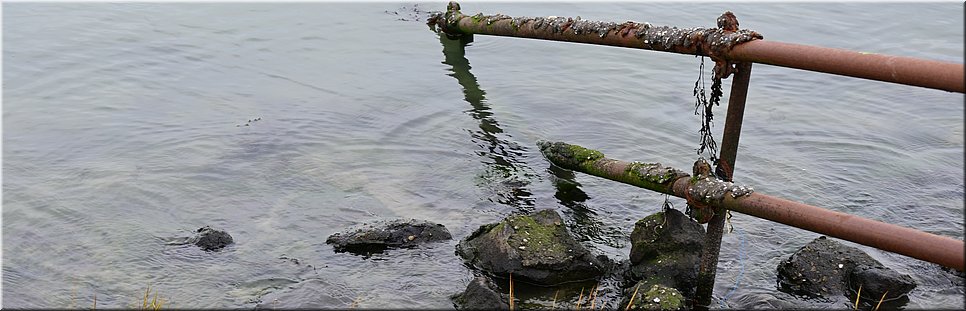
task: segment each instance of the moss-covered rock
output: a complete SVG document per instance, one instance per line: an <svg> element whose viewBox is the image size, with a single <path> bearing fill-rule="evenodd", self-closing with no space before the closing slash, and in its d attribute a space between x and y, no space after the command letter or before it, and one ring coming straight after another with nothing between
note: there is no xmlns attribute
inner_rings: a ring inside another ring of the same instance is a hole
<svg viewBox="0 0 966 311"><path fill-rule="evenodd" d="M658 284L675 288L686 296L692 295L697 282L697 275L701 252L703 248L705 231L702 226L675 209L670 209L665 212L658 212L638 221L631 235L630 268L625 277L633 282L641 281L646 282L648 286Z"/></svg>
<svg viewBox="0 0 966 311"><path fill-rule="evenodd" d="M630 310L678 310L685 309L686 304L686 300L677 289L657 284L650 284L646 281L641 281L636 285L626 290L626 294L620 306ZM633 301L630 300L633 296Z"/></svg>
<svg viewBox="0 0 966 311"><path fill-rule="evenodd" d="M505 278L512 274L521 280L542 285L553 285L566 282L587 280L597 278L605 272L611 264L604 256L595 256L575 240L567 229L558 213L548 208L529 215L516 215L508 217L499 223L483 225L468 237L462 240L457 247L457 252L470 266L494 276Z"/></svg>

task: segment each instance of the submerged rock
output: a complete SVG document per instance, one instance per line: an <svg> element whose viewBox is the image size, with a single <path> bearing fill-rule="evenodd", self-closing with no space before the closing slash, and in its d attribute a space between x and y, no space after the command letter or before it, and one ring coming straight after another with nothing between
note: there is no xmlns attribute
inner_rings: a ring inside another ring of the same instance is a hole
<svg viewBox="0 0 966 311"><path fill-rule="evenodd" d="M456 310L509 310L508 300L493 281L486 277L475 277L467 286L464 292L451 296Z"/></svg>
<svg viewBox="0 0 966 311"><path fill-rule="evenodd" d="M790 257L778 265L778 281L780 289L789 293L814 297L848 296L862 285L862 296L878 299L887 292L886 300L894 299L904 295L916 287L914 280L909 276L890 269L857 248L847 246L822 236L807 244Z"/></svg>
<svg viewBox="0 0 966 311"><path fill-rule="evenodd" d="M254 298L252 302L256 303L254 310L290 310L299 309L303 310L310 309L329 309L333 308L352 309L357 302L354 298L358 297L358 293L352 292L340 284L334 284L322 279L310 279L293 283L288 279L281 282L250 282L255 283L247 286L260 286L265 288L256 288L258 295L267 292L262 296Z"/></svg>
<svg viewBox="0 0 966 311"><path fill-rule="evenodd" d="M342 251L359 252L377 250L383 250L390 247L412 247L423 243L453 239L450 233L442 224L421 220L409 219L411 220L399 220L379 221L360 225L332 235L327 238L326 243L333 245L336 251Z"/></svg>
<svg viewBox="0 0 966 311"><path fill-rule="evenodd" d="M214 229L209 226L205 226L196 230L196 235L188 239L187 243L196 245L206 251L214 251L219 250L233 243L233 239L227 232Z"/></svg>
<svg viewBox="0 0 966 311"><path fill-rule="evenodd" d="M688 297L692 296L697 283L697 277L701 254L704 243L705 230L702 226L679 211L674 209L669 209L651 215L640 220L636 223L631 235L630 268L627 272L626 278L633 281L643 281L646 289L655 284L675 288L681 293Z"/></svg>
<svg viewBox="0 0 966 311"><path fill-rule="evenodd" d="M595 256L573 238L557 212L545 208L530 215L517 215L508 217L499 223L483 225L468 237L462 240L457 247L457 253L471 266L494 276L505 278L512 274L521 280L542 285L553 285L566 282L587 280L599 277L612 265L604 256Z"/></svg>

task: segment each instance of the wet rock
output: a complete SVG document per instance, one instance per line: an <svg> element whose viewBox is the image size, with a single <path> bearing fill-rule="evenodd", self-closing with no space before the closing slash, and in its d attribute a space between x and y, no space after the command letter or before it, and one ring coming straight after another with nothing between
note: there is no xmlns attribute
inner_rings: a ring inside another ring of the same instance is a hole
<svg viewBox="0 0 966 311"><path fill-rule="evenodd" d="M689 297L694 294L694 289L697 284L697 276L700 260L701 252L703 248L705 231L702 226L679 211L674 209L669 209L651 215L640 220L636 223L631 235L630 267L625 278L634 281L642 280L648 287L658 284L677 289L681 293Z"/></svg>
<svg viewBox="0 0 966 311"><path fill-rule="evenodd" d="M228 245L233 243L233 239L227 232L214 229L209 226L205 226L196 230L196 235L187 240L188 243L196 245L206 251L216 251L221 249Z"/></svg>
<svg viewBox="0 0 966 311"><path fill-rule="evenodd" d="M335 251L366 252L377 250L383 250L390 247L412 247L423 243L448 240L453 238L444 225L421 220L409 219L411 220L399 220L379 221L360 225L332 235L327 238L326 243L334 245Z"/></svg>
<svg viewBox="0 0 966 311"><path fill-rule="evenodd" d="M457 294L452 297L455 308L459 310L509 310L508 298L503 295L499 288L493 281L486 277L475 277L467 286L466 290L462 293Z"/></svg>
<svg viewBox="0 0 966 311"><path fill-rule="evenodd" d="M902 296L916 287L916 283L909 275L901 274L891 269L881 266L858 266L851 273L849 279L850 288L858 288L861 286L863 295L872 299L878 299L884 295L886 300L894 299Z"/></svg>
<svg viewBox="0 0 966 311"><path fill-rule="evenodd" d="M657 284L648 285L644 280L633 287L627 289L620 305L626 310L680 310L685 309L685 304L686 300L677 289ZM633 301L630 300L633 296Z"/></svg>
<svg viewBox="0 0 966 311"><path fill-rule="evenodd" d="M457 253L471 266L494 276L505 278L511 273L522 281L545 285L555 285L560 283L593 279L602 275L612 264L603 256L596 256L576 241L567 229L558 213L547 208L529 215L517 215L508 217L499 223L483 225L468 237L462 240L457 247Z"/></svg>
<svg viewBox="0 0 966 311"><path fill-rule="evenodd" d="M862 285L862 296L879 298L886 290L890 291L886 300L903 296L917 286L909 275L900 274L884 266L879 262L857 248L847 246L822 236L805 245L789 258L781 262L778 267L778 282L781 290L794 294L816 297L848 296Z"/></svg>

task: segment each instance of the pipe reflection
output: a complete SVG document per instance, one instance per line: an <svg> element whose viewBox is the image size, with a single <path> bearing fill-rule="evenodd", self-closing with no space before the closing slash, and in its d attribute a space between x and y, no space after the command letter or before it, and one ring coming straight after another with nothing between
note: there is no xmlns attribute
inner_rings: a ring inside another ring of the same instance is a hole
<svg viewBox="0 0 966 311"><path fill-rule="evenodd" d="M571 222L568 226L577 238L581 241L604 244L616 248L624 247L624 233L620 228L613 225L609 225L601 220L599 215L585 203L590 197L580 189L581 184L575 181L575 175L572 171L552 165L548 168L553 185L556 189L555 197L561 205L568 207L563 212Z"/></svg>
<svg viewBox="0 0 966 311"><path fill-rule="evenodd" d="M534 200L531 192L526 188L530 183L530 178L535 175L523 161L518 159L526 153L526 148L509 139L493 116L486 102L485 91L481 89L475 76L470 72L471 66L465 56L465 46L472 42L472 37L467 36L451 39L441 33L440 38L445 59L442 63L452 66L448 75L456 78L463 90L464 100L470 104L472 108L466 112L479 122L479 130L469 131L473 141L482 149L476 153L484 158L482 162L486 165L486 170L481 174L478 186L495 194L496 198L489 198L490 201L514 207L524 213L530 213L534 208Z"/></svg>

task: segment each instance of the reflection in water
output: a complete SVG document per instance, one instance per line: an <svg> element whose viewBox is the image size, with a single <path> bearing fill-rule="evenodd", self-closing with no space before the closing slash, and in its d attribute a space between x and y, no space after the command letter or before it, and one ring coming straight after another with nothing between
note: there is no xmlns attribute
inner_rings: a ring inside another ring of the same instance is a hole
<svg viewBox="0 0 966 311"><path fill-rule="evenodd" d="M480 130L470 132L473 139L482 149L478 154L486 158L487 169L484 173L481 186L489 188L498 195L497 202L514 207L523 212L531 212L535 206L532 194L526 187L534 173L519 159L527 149L507 139L498 122L493 119L489 106L485 102L485 92L480 87L475 76L470 71L471 66L465 56L465 46L473 40L466 36L456 39L449 39L444 35L439 35L445 57L444 63L452 66L451 76L457 79L463 88L465 100L471 104L472 109L467 112L480 122ZM578 239L600 243L615 247L622 247L622 231L618 228L605 225L598 219L597 214L584 203L589 198L579 187L579 183L575 183L573 172L551 166L550 171L555 178L553 182L557 190L555 196L561 205L568 208L564 211L572 222L570 228Z"/></svg>
<svg viewBox="0 0 966 311"><path fill-rule="evenodd" d="M445 60L442 62L453 67L449 75L457 79L463 89L465 101L471 104L472 109L467 112L480 122L479 131L471 131L472 140L483 149L476 153L485 158L483 162L488 165L481 178L481 182L478 186L487 187L497 194L496 202L514 207L523 212L533 211L534 203L531 192L526 188L530 182L529 178L534 175L522 161L517 159L525 153L526 149L518 143L509 140L509 135L504 134L498 122L492 118L489 106L485 102L485 93L480 87L475 76L471 73L469 62L465 57L465 46L473 40L467 36L456 39L449 39L444 35L440 35Z"/></svg>
<svg viewBox="0 0 966 311"><path fill-rule="evenodd" d="M603 244L616 248L624 247L624 232L618 227L608 225L600 220L596 212L585 203L590 197L580 189L580 184L575 181L575 175L572 171L549 165L548 172L553 176L551 180L556 190L555 197L559 203L567 208L564 212L573 223L569 226L571 230L579 240Z"/></svg>

